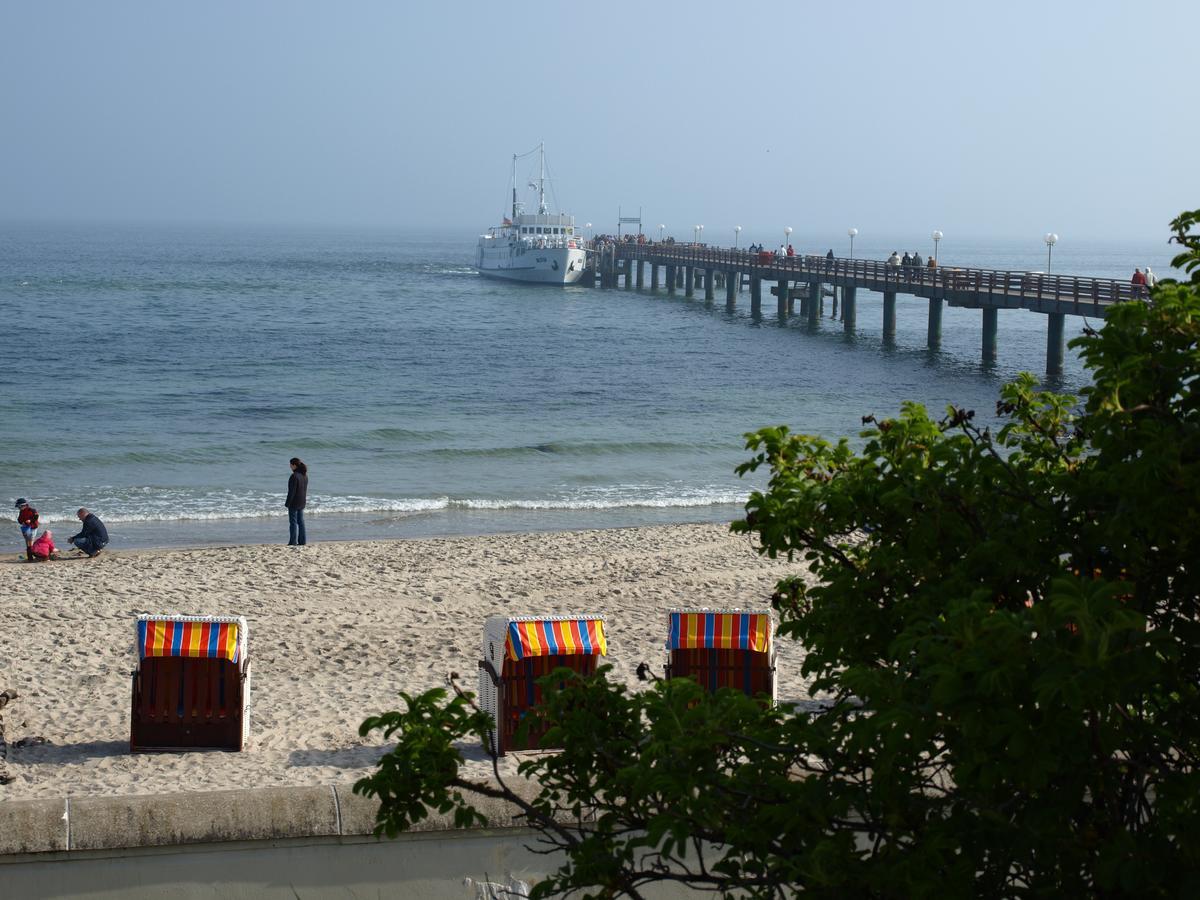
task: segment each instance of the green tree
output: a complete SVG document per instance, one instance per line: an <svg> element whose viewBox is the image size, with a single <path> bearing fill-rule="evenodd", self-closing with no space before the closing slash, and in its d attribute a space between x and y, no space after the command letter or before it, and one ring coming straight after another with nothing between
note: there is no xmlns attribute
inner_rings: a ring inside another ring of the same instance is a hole
<svg viewBox="0 0 1200 900"><path fill-rule="evenodd" d="M767 490L753 493L733 531L753 535L762 554L805 560L816 579L785 578L773 598L782 634L800 641L822 707L766 706L730 691L708 697L690 680L657 681L643 691L561 672L547 681L550 740L564 749L519 764L535 793L464 778L457 741L479 739L489 722L466 695L432 691L362 725L363 735L379 727L398 744L355 790L382 799L378 832L394 835L438 808L463 824L480 821L470 796L504 797L522 808L546 847L565 851L563 866L536 887L537 897L577 891L596 897L639 896L649 883L673 881L727 895L773 897L801 891L817 897L1200 897L1200 259L1196 210L1171 223L1190 284L1163 280L1149 299L1111 309L1103 328L1073 340L1093 378L1081 401L1039 390L1028 374L1002 389L996 430L978 425L973 411L952 408L939 420L910 403L892 420L867 419L862 450L776 427L749 434L743 473L769 470Z"/></svg>

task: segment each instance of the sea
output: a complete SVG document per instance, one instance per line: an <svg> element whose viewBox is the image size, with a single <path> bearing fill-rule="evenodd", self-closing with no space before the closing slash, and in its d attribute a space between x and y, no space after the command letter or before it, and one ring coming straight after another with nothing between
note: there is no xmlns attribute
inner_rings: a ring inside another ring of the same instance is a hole
<svg viewBox="0 0 1200 900"><path fill-rule="evenodd" d="M1046 319L1030 311L1001 312L996 363L982 363L980 312L946 308L940 349L926 349L926 301L899 296L895 341L882 340L882 295L859 292L857 331L849 336L828 311L814 329L797 315L781 318L767 296L760 316L752 315L747 291L733 308L677 293L520 285L481 278L471 266L478 229L162 226L0 224L0 305L6 339L0 359L0 496L14 519L0 543L23 548L12 502L27 497L61 540L78 530L74 510L84 505L106 521L114 549L286 542L288 459L300 456L309 469L308 540L382 539L734 520L762 477L738 478L747 431L782 423L799 432L860 441L863 415L891 416L909 399L939 413L952 403L991 421L999 388L1022 370L1044 373ZM1164 236L1138 243L1059 241L1050 263L1054 273L1128 278L1136 265L1168 277L1171 252ZM1046 247L1035 240L941 241L941 264L1015 270L1046 270ZM882 259L894 248L932 251L911 235L859 238L855 256ZM848 254L844 238L797 234L792 240L804 252ZM1077 394L1088 376L1070 350L1063 375L1048 386ZM1090 323L1068 316L1068 339Z"/></svg>

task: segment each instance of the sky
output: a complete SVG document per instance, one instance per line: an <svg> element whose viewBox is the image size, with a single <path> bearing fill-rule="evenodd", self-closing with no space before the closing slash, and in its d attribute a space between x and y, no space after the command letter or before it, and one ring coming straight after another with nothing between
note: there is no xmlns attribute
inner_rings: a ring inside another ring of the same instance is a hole
<svg viewBox="0 0 1200 900"><path fill-rule="evenodd" d="M1022 2L672 2L301 2L81 2L0 0L0 221L436 226L476 234L505 213L512 157L544 142L558 206L601 231L614 231L619 208L684 239L702 222L706 238L741 224L751 233L792 225L800 232L844 233L847 226L880 233L940 230L974 237L1059 234L1108 239L1159 239L1176 213L1200 205L1200 91L1194 79L1200 4L1192 0Z"/></svg>

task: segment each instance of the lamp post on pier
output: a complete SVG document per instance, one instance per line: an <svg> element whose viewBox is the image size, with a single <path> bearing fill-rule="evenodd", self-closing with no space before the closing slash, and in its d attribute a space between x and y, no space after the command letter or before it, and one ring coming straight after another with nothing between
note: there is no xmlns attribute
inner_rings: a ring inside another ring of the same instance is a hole
<svg viewBox="0 0 1200 900"><path fill-rule="evenodd" d="M934 230L931 236L934 242L935 247L934 260L936 266L938 258L938 245L944 234L939 230Z"/></svg>
<svg viewBox="0 0 1200 900"><path fill-rule="evenodd" d="M790 236L793 231L792 227L788 226L785 229L785 247L790 244Z"/></svg>
<svg viewBox="0 0 1200 900"><path fill-rule="evenodd" d="M590 243L591 235L592 223L588 222L584 224L587 231L587 239Z"/></svg>
<svg viewBox="0 0 1200 900"><path fill-rule="evenodd" d="M698 244L699 242L700 226L695 224L694 229L694 243Z"/></svg>
<svg viewBox="0 0 1200 900"><path fill-rule="evenodd" d="M742 226L738 225L735 225L734 230L735 238L734 247L735 251L738 247L738 240L741 229L742 231Z"/></svg>
<svg viewBox="0 0 1200 900"><path fill-rule="evenodd" d="M858 233L857 228L850 227L847 232L850 240L850 259L854 259L854 239Z"/></svg>
<svg viewBox="0 0 1200 900"><path fill-rule="evenodd" d="M659 243L662 243L663 239L664 229L665 231L665 225L660 223L658 226L659 232Z"/></svg>
<svg viewBox="0 0 1200 900"><path fill-rule="evenodd" d="M1058 239L1058 235L1054 233L1047 233L1044 237L1044 241L1047 246L1047 274L1051 273L1052 248Z"/></svg>
<svg viewBox="0 0 1200 900"><path fill-rule="evenodd" d="M697 225L699 236L699 241L702 242L703 236L704 225Z"/></svg>

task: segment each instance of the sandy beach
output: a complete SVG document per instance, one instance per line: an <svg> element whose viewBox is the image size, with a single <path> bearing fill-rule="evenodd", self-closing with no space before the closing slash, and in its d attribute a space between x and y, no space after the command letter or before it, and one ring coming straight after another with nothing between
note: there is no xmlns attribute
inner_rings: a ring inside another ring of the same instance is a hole
<svg viewBox="0 0 1200 900"><path fill-rule="evenodd" d="M790 566L758 557L748 539L731 535L723 524L674 526L426 540L316 543L303 548L269 545L161 551L106 552L97 558L24 565L12 553L0 567L0 688L21 693L2 713L8 750L3 769L15 780L0 788L0 799L217 790L238 787L343 783L367 773L384 745L356 734L363 717L399 706L398 691L416 692L444 684L447 672L458 671L473 691L484 620L488 615L597 614L605 616L613 675L633 685L637 663L646 660L661 672L667 610L678 606L765 607L775 582ZM138 613L241 614L248 617L253 678L250 745L243 753L129 754L128 747L134 619ZM779 697L802 700L801 648L786 639L779 643ZM477 748L465 748L474 768L486 766Z"/></svg>

